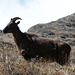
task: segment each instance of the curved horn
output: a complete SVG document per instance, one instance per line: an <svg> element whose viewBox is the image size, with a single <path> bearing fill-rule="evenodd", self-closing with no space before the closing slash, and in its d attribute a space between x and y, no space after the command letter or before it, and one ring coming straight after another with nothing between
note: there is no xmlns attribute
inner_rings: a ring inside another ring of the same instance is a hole
<svg viewBox="0 0 75 75"><path fill-rule="evenodd" d="M17 17L16 17L12 19L11 20L15 21L19 19L22 20L21 18Z"/></svg>

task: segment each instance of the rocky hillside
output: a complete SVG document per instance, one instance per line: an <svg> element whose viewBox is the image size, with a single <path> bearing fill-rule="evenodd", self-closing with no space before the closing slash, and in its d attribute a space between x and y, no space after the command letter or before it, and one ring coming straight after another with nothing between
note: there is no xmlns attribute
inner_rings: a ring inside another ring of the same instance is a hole
<svg viewBox="0 0 75 75"><path fill-rule="evenodd" d="M75 35L75 14L73 14L66 17L62 18L61 18L56 21L53 21L49 23L43 24L38 24L34 26L29 29L28 28L28 32L36 32L34 33L39 34L43 37L50 38L54 39L52 38L60 38L68 42L69 42L70 45L75 46L75 39L74 41Z"/></svg>
<svg viewBox="0 0 75 75"><path fill-rule="evenodd" d="M67 65L62 66L55 62L47 61L49 62L44 61L46 62L42 62L41 60L37 60L36 62L35 58L30 61L32 62L29 62L24 59L23 58L20 54L18 49L15 43L12 35L11 34L7 34L7 35L2 33L1 29L0 32L0 75L75 75L75 14L74 14L67 16L52 22L44 24L38 24L34 26L29 29L28 28L28 32L31 32L39 35L40 36L47 38L56 39L60 39L70 44L70 45L72 49L70 57L69 64Z"/></svg>

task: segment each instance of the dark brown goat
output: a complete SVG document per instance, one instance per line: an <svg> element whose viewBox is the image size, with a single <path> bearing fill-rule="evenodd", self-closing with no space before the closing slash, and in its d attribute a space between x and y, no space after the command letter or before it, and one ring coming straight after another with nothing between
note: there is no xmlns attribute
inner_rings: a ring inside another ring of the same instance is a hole
<svg viewBox="0 0 75 75"><path fill-rule="evenodd" d="M3 32L6 33L12 33L14 37L16 43L23 57L28 60L29 59L36 57L36 56L41 57L48 59L51 58L51 59L56 61L57 62L62 65L66 63L68 61L70 54L71 48L68 44L63 42L64 41L57 40L53 40L41 37L38 36L38 35L27 33L22 33L19 28L18 25L20 22L19 20L17 23L15 21L19 19L21 20L21 18L17 17L16 17L12 19L11 20L8 25L4 28Z"/></svg>

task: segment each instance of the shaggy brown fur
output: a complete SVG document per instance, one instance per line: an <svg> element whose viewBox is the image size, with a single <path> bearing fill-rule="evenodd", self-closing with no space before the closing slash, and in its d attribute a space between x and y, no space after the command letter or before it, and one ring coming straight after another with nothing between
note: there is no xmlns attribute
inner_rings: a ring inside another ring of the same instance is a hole
<svg viewBox="0 0 75 75"><path fill-rule="evenodd" d="M12 19L11 20L8 25L7 25L3 31L5 33L12 33L14 37L16 43L23 57L28 60L29 59L36 57L36 56L41 57L48 59L50 58L50 59L54 60L60 64L62 65L66 63L68 60L70 55L71 47L66 43L62 41L58 40L53 40L41 37L38 36L38 35L27 33L22 33L19 28L18 25L20 22L19 20L16 24L15 21L18 19L22 19L18 17L16 17Z"/></svg>

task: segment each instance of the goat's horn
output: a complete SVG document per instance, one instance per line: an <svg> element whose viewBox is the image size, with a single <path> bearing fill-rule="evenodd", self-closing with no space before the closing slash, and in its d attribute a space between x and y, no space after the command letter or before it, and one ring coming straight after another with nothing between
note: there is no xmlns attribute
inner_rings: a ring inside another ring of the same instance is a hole
<svg viewBox="0 0 75 75"><path fill-rule="evenodd" d="M15 21L19 19L22 20L21 18L17 17L16 17L11 20Z"/></svg>

